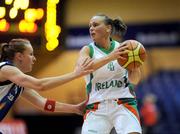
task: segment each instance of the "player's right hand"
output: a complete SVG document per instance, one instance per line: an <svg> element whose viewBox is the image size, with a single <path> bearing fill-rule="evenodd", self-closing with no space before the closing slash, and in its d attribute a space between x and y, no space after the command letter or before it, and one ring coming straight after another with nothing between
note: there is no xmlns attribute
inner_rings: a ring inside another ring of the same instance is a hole
<svg viewBox="0 0 180 134"><path fill-rule="evenodd" d="M122 58L123 59L122 55L125 54L129 53L128 52L128 46L125 44L123 44L118 47L113 51L109 54L109 58L112 60L117 60L115 59Z"/></svg>
<svg viewBox="0 0 180 134"><path fill-rule="evenodd" d="M79 62L78 66L77 64L74 71L76 75L80 77L81 76L91 73L94 71L92 66L93 64L93 60L89 57L85 58L84 58L80 64Z"/></svg>

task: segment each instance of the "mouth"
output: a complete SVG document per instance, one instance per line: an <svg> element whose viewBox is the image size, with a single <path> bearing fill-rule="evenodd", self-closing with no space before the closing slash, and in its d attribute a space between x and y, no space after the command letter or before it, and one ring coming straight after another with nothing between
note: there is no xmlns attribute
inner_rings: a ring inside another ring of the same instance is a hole
<svg viewBox="0 0 180 134"><path fill-rule="evenodd" d="M91 37L94 37L95 35L95 33L91 33Z"/></svg>

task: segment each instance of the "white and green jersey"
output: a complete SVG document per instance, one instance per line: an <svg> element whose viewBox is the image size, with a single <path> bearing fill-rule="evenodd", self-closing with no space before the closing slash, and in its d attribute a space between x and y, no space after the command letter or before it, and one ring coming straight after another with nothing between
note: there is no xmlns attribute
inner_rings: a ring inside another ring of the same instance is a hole
<svg viewBox="0 0 180 134"><path fill-rule="evenodd" d="M86 84L86 88L89 99L88 104L93 104L91 103L99 102L105 100L111 99L126 98L134 98L133 94L132 93L129 88L128 75L127 70L123 68L118 64L117 60L115 60L108 63L102 67L98 69L92 73L86 76L85 75ZM113 51L113 50L119 46L119 43L113 40L112 42L111 40L111 46L108 51L104 49L99 46L94 44L95 43L90 43L88 46L90 50L90 57L94 59L98 59L103 57L107 55Z"/></svg>

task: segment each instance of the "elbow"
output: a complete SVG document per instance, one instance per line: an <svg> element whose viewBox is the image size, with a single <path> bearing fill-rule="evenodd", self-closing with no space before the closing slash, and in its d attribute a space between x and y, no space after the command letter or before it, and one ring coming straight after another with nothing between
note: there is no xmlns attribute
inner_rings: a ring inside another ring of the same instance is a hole
<svg viewBox="0 0 180 134"><path fill-rule="evenodd" d="M39 108L41 111L45 111L44 107L47 99L46 98L42 98L40 102L39 103Z"/></svg>
<svg viewBox="0 0 180 134"><path fill-rule="evenodd" d="M37 91L41 91L45 90L46 86L40 81L36 81L36 82L30 84L30 88L31 88Z"/></svg>
<svg viewBox="0 0 180 134"><path fill-rule="evenodd" d="M38 91L43 91L47 89L47 84L46 84L40 80L37 80L34 84L33 90L34 89Z"/></svg>
<svg viewBox="0 0 180 134"><path fill-rule="evenodd" d="M38 100L33 103L37 109L39 109L41 111L46 111L44 109L45 101L46 103L46 98L40 97Z"/></svg>
<svg viewBox="0 0 180 134"><path fill-rule="evenodd" d="M38 91L42 91L46 90L46 87L42 84L37 84L34 89Z"/></svg>
<svg viewBox="0 0 180 134"><path fill-rule="evenodd" d="M43 112L45 111L43 106L38 107L39 110Z"/></svg>

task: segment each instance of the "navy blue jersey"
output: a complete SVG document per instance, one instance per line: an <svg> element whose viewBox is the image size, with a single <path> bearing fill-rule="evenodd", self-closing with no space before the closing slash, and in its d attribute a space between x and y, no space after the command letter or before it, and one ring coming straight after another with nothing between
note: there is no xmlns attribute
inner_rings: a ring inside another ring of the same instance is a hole
<svg viewBox="0 0 180 134"><path fill-rule="evenodd" d="M7 80L7 81L0 82L0 121L3 120L3 119L6 115L12 106L23 90L23 87L21 87L17 85L12 82ZM3 66L7 65L9 65L13 66L10 62L6 61L8 62L4 61L6 62L1 62L0 65L0 70Z"/></svg>

